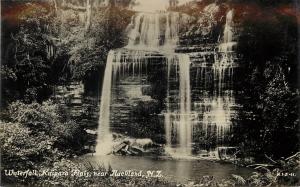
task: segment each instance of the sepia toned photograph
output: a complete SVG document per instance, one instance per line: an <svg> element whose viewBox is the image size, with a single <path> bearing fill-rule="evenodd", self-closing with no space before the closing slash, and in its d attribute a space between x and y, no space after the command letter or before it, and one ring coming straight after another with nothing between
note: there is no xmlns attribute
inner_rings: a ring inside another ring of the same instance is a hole
<svg viewBox="0 0 300 187"><path fill-rule="evenodd" d="M1 0L1 26L0 165L1 173L0 186L7 187L21 186L28 187L52 186L75 187L224 187L300 186L300 102L299 76L300 70L300 0Z"/></svg>

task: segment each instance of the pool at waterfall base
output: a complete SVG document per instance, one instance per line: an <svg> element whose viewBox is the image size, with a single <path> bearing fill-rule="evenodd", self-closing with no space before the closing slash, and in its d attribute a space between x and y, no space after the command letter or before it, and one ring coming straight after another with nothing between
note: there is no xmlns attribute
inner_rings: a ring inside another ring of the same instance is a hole
<svg viewBox="0 0 300 187"><path fill-rule="evenodd" d="M88 161L95 166L102 165L107 168L111 167L112 170L116 170L120 172L127 171L140 171L143 173L144 177L148 176L146 172L161 172L162 176L161 177L169 181L175 181L179 183L186 183L189 181L197 182L199 180L203 177L207 176L213 177L217 180L228 179L234 174L244 177L248 177L253 171L252 169L244 167L240 167L232 164L223 162L198 159L174 159L170 157L149 157L145 156L141 157L131 156L116 156L112 155L106 156L97 156L87 155L80 159Z"/></svg>

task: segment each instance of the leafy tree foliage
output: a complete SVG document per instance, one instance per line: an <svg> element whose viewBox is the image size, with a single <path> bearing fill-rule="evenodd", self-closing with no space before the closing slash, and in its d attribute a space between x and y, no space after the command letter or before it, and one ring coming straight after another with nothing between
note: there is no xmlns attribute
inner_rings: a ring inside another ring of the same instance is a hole
<svg viewBox="0 0 300 187"><path fill-rule="evenodd" d="M3 168L8 169L12 167L15 169L22 169L26 168L31 169L37 168L41 165L47 165L63 157L67 157L73 154L82 147L83 141L80 137L83 137L83 130L77 125L74 122L63 119L59 114L61 110L58 106L49 101L42 104L35 103L27 104L19 102L12 103L9 107L7 114L11 119L5 121L1 121L1 144Z"/></svg>
<svg viewBox="0 0 300 187"><path fill-rule="evenodd" d="M51 93L53 85L60 73L55 65L56 55L54 45L51 39L50 39L55 30L52 11L46 4L15 2L5 2L4 5L8 10L6 11L9 12L11 7L14 8L20 6L21 10L14 15L14 21L8 18L4 19L3 24L6 28L4 32L3 40L6 47L2 49L3 53L2 58L3 65L1 68L1 76L3 83L3 104L7 104L13 100L20 99L28 103L35 101L41 102L49 97Z"/></svg>
<svg viewBox="0 0 300 187"><path fill-rule="evenodd" d="M241 56L242 64L244 71L242 77L245 79L240 79L239 85L240 91L244 92L243 99L243 109L239 113L239 118L237 124L242 127L236 127L234 133L237 142L244 142L240 145L246 149L248 154L265 157L264 153L278 159L283 156L287 156L298 150L299 146L297 136L299 119L298 112L299 111L297 99L298 95L297 86L297 53L298 49L297 42L297 22L295 17L287 15L283 15L273 10L268 10L274 14L262 13L259 17L254 20L250 15L243 18L241 25L241 31L238 44L238 51Z"/></svg>
<svg viewBox="0 0 300 187"><path fill-rule="evenodd" d="M120 7L114 6L110 6L105 8L96 9L93 14L91 28L90 28L82 42L78 42L74 48L70 53L71 55L70 62L72 62L73 75L75 79L84 80L88 82L90 77L95 73L99 73L104 67L102 66L106 64L106 60L109 50L122 47L125 45L126 41L125 31L127 26L131 19L133 13L127 10Z"/></svg>

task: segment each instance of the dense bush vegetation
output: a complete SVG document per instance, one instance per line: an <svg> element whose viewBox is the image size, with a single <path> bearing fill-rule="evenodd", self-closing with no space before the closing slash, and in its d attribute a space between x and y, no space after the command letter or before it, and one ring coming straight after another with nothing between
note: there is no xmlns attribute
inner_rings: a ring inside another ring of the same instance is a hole
<svg viewBox="0 0 300 187"><path fill-rule="evenodd" d="M99 73L99 71L105 64L108 53L111 49L123 47L126 43L125 30L133 14L129 11L125 9L120 9L120 8L111 6L111 7L96 9L91 21L93 23L91 27L84 37L80 41L76 41L76 46L74 43L70 43L71 47L70 56L71 54L70 61L72 65L71 67L73 71L73 78L80 80L88 80L91 74L95 73Z"/></svg>
<svg viewBox="0 0 300 187"><path fill-rule="evenodd" d="M30 104L26 104L19 102L15 102L10 105L6 114L7 118L3 121L1 121L1 129L0 133L1 143L2 169L8 169L23 170L24 168L31 169L37 169L43 166L47 166L60 159L63 158L69 157L76 154L76 151L81 151L84 141L81 137L83 137L84 131L75 122L65 119L61 116L62 110L56 105L48 101L42 104L34 103Z"/></svg>
<svg viewBox="0 0 300 187"><path fill-rule="evenodd" d="M21 3L18 3L14 6L24 6L23 11L18 12L18 15L14 15L15 17L11 18L8 12L13 10L14 4L8 3L7 8L8 15L4 15L3 26L5 28L3 32L3 44L7 47L2 47L2 56L1 77L3 82L2 97L2 104L6 104L16 99L21 99L29 103L33 101L41 101L47 98L51 93L51 86L56 75L53 71L53 58L47 55L47 51L48 43L47 36L51 34L48 28L51 24L52 15L47 7L39 4L25 5Z"/></svg>
<svg viewBox="0 0 300 187"><path fill-rule="evenodd" d="M107 54L110 49L123 46L125 38L123 34L132 14L121 6L92 7L91 25L87 28L85 20L81 20L82 13L78 7L87 5L71 1L73 6L55 1L44 2L36 1L25 2L15 1L6 1L4 5L2 22L3 34L2 60L1 73L2 88L1 103L1 144L1 176L6 168L16 170L48 168L52 169L63 158L67 158L81 154L85 141L86 133L76 121L72 121L65 110L61 107L61 103L56 104L51 101L45 101L51 96L53 87L62 84L68 84L73 80L90 82L94 74L98 74L104 69ZM5 182L11 182L17 179L4 176ZM30 180L19 177L21 183L29 183Z"/></svg>
<svg viewBox="0 0 300 187"><path fill-rule="evenodd" d="M92 9L91 22L91 26L87 29L84 20L81 20L82 13L72 9L61 8L56 10L51 4L34 2L29 3L17 2L5 2L6 11L4 13L3 23L4 27L3 36L3 44L8 47L2 48L2 58L1 77L3 82L2 97L2 104L6 104L17 99L20 99L28 103L35 101L41 102L49 97L52 93L52 87L57 84L65 84L71 79L80 81L89 82L94 79L100 79L97 75L105 68L106 57L110 49L115 48L122 47L125 42L124 32L132 16L131 12L118 6L101 7ZM14 15L10 14L17 6L21 10Z"/></svg>
<svg viewBox="0 0 300 187"><path fill-rule="evenodd" d="M253 12L240 18L242 30L238 39L238 51L241 56L241 63L243 67L244 75L242 80L239 84L239 87L243 93L243 109L240 113L240 118L238 124L243 126L238 128L238 132L234 132L237 142L245 142L241 146L256 156L267 154L275 158L284 157L296 152L299 148L299 143L297 135L299 126L298 105L298 99L299 95L297 81L297 53L298 49L297 42L298 37L297 20L294 16L278 13L275 7L269 11L273 14L262 13L258 15ZM258 16L254 20L253 15Z"/></svg>

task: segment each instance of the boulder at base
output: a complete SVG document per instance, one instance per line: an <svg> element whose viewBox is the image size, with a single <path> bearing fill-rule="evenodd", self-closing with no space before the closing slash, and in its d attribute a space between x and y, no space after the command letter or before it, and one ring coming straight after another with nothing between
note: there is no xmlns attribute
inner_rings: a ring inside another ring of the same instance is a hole
<svg viewBox="0 0 300 187"><path fill-rule="evenodd" d="M151 139L137 139L121 137L117 137L119 138L115 139L115 145L113 148L112 153L116 155L125 155L136 156L140 156L151 153L153 151L149 151L152 150L154 148L161 147L153 142Z"/></svg>

